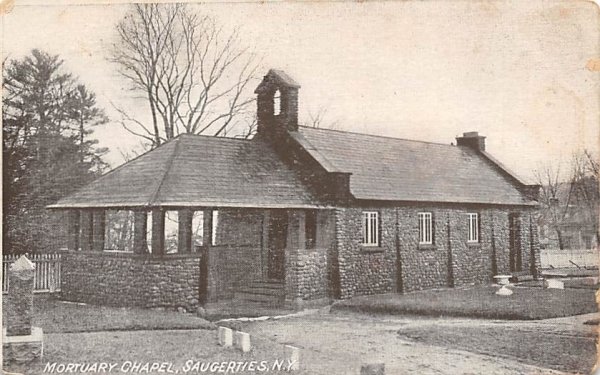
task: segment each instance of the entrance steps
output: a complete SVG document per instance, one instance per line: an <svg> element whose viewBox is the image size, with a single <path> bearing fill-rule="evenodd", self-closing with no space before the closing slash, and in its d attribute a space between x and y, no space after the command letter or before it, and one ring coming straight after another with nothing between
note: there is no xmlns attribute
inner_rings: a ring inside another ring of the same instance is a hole
<svg viewBox="0 0 600 375"><path fill-rule="evenodd" d="M285 300L285 291L283 283L279 281L255 281L248 284L238 288L238 289L235 293L235 299L241 301L273 306L274 305L281 305Z"/></svg>
<svg viewBox="0 0 600 375"><path fill-rule="evenodd" d="M528 271L515 271L517 272L512 272L512 276L511 281L517 283L515 282L520 282L533 281L534 279L533 275Z"/></svg>

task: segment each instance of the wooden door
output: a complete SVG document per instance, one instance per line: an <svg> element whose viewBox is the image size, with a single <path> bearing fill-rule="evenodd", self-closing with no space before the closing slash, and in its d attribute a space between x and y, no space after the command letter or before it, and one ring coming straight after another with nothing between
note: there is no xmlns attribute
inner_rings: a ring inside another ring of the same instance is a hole
<svg viewBox="0 0 600 375"><path fill-rule="evenodd" d="M267 275L269 279L281 281L285 276L285 250L287 242L288 220L288 215L287 211L281 210L273 210L270 215L268 238Z"/></svg>

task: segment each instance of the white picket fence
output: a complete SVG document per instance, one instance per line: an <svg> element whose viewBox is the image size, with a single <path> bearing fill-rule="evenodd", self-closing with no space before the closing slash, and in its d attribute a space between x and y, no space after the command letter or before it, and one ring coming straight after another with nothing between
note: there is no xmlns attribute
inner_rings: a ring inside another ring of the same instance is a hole
<svg viewBox="0 0 600 375"><path fill-rule="evenodd" d="M555 268L572 268L577 266L582 267L597 267L599 264L600 257L598 249L589 249L591 250L583 249L566 249L562 250L558 249L544 249L540 251L541 268L551 268L551 266Z"/></svg>
<svg viewBox="0 0 600 375"><path fill-rule="evenodd" d="M51 253L47 254L25 254L35 265L34 282L34 292L39 293L47 292L51 293L60 291L61 275L61 270L60 253ZM9 287L8 272L10 265L20 257L20 255L3 255L2 278L2 292L7 294Z"/></svg>

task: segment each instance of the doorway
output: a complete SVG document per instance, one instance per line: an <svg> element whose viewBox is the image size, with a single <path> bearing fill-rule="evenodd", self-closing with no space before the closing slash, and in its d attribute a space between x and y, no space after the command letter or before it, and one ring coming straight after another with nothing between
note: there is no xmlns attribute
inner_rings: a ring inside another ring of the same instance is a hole
<svg viewBox="0 0 600 375"><path fill-rule="evenodd" d="M518 272L522 271L522 263L521 236L521 231L520 224L519 215L515 213L509 214L509 266L511 272Z"/></svg>
<svg viewBox="0 0 600 375"><path fill-rule="evenodd" d="M285 250L287 242L288 222L288 213L284 210L273 210L270 214L268 233L267 271L267 276L269 280L283 281L285 277Z"/></svg>

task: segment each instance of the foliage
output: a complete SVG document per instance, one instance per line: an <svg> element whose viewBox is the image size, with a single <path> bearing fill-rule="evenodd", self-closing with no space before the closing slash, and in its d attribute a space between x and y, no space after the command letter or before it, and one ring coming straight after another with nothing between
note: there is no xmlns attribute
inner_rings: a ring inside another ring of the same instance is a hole
<svg viewBox="0 0 600 375"><path fill-rule="evenodd" d="M566 179L563 175L560 164L552 165L547 165L535 171L536 181L541 187L539 200L542 212L540 219L540 226L547 226L555 233L557 244L560 249L569 248L567 238L574 231L585 231L590 233L598 239L598 209L600 201L599 184L598 186L599 176L598 160L587 150L573 154L568 166Z"/></svg>
<svg viewBox="0 0 600 375"><path fill-rule="evenodd" d="M399 315L449 316L509 320L536 320L597 312L593 290L585 289L550 289L519 287L511 289L514 295L502 297L494 294L498 288L494 286L478 286L478 287L432 290L403 294L390 294L354 297L348 300L336 302L332 307L332 311L353 311Z"/></svg>
<svg viewBox="0 0 600 375"><path fill-rule="evenodd" d="M143 95L147 100L152 122L147 124L134 118L124 110L115 106L122 117L121 123L125 129L151 143L152 148L182 133L223 135L234 127L238 118L242 124L252 117L248 107L253 100L247 90L257 68L254 55L246 48L242 47L238 32L226 33L212 18L198 14L183 4L133 4L129 13L116 25L118 40L111 52L110 60L117 65L122 76L128 80L133 90Z"/></svg>
<svg viewBox="0 0 600 375"><path fill-rule="evenodd" d="M133 252L134 222L134 212L125 210L106 210L105 215L106 235L104 249Z"/></svg>
<svg viewBox="0 0 600 375"><path fill-rule="evenodd" d="M60 216L48 212L45 207L91 180L105 169L106 165L100 157L108 150L96 147L96 141L89 138L92 126L105 123L107 119L102 110L96 107L95 95L63 69L63 62L60 58L38 50L33 50L31 54L19 60L3 61L3 105L2 109L3 129L3 182L4 190L3 243L5 252L39 251L53 245L60 234Z"/></svg>

